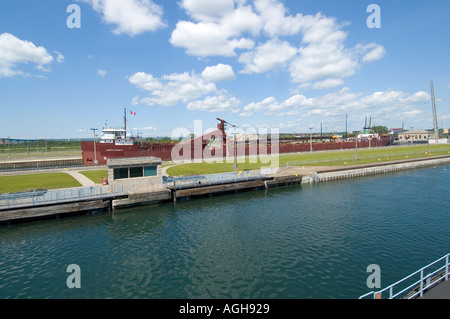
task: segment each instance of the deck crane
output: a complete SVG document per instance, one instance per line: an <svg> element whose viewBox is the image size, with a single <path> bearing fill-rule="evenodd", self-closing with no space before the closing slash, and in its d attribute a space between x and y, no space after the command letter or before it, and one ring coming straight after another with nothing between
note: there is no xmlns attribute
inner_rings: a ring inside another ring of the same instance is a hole
<svg viewBox="0 0 450 319"><path fill-rule="evenodd" d="M222 119L218 118L216 119L221 122L217 125L218 129L222 131L223 136L223 140L226 144L226 142L225 125L229 125L233 127L237 127L237 126L226 121ZM234 134L233 152L234 154L234 164L233 166L236 171L238 170L237 157L237 147L236 134Z"/></svg>

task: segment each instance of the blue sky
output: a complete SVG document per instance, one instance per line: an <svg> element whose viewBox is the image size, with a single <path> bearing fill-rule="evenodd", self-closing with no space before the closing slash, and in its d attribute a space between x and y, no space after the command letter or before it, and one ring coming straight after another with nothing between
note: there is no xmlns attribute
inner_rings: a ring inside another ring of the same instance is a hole
<svg viewBox="0 0 450 319"><path fill-rule="evenodd" d="M281 132L318 132L321 126L323 131L345 131L345 114L348 114L348 130L362 129L366 115L372 119L372 124L396 128L432 128L430 81L434 83L439 127L450 128L450 25L448 18L450 3L446 0L411 1L363 0L177 0L5 0L0 2L0 137L25 138L75 138L92 136L91 128L101 129L105 123L118 127L122 125L124 108L137 113L127 117L129 133L151 136L170 136L175 129L184 128L193 131L194 120L202 120L202 130L215 127L219 117L244 129L277 128ZM369 28L366 21L372 13L366 10L371 3L380 7L380 28ZM80 28L69 28L66 21L75 12L66 10L71 3L80 7Z"/></svg>

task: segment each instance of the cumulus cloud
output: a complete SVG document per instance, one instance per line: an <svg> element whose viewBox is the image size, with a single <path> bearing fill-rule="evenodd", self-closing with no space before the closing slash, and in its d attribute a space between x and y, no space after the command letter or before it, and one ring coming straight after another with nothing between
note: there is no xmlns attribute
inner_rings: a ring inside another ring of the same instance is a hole
<svg viewBox="0 0 450 319"><path fill-rule="evenodd" d="M41 71L47 72L50 71L49 66L53 61L54 59L43 46L37 46L31 42L26 40L22 40L9 33L0 34L0 77L11 77L17 75L28 75L17 68L17 64L23 64L34 63L36 68Z"/></svg>
<svg viewBox="0 0 450 319"><path fill-rule="evenodd" d="M195 0L182 0L180 5L191 19L187 21L179 21L172 33L170 40L171 44L185 49L189 55L204 57L214 56L237 57L243 68L239 73L262 73L281 68L289 71L292 81L303 88L328 89L344 85L344 79L355 74L361 64L375 61L384 57L386 51L383 46L375 43L358 44L354 47L346 47L345 42L348 35L344 30L347 24L338 22L336 18L326 16L320 13L313 15L291 14L280 0L256 0L251 3L240 0L223 0L217 1Z"/></svg>
<svg viewBox="0 0 450 319"><path fill-rule="evenodd" d="M114 25L113 33L118 34L126 34L130 36L134 36L146 32L158 30L167 26L166 25L162 18L163 14L163 8L150 0L83 0L89 3L93 9L101 14L104 23Z"/></svg>
<svg viewBox="0 0 450 319"><path fill-rule="evenodd" d="M129 82L137 87L150 92L150 96L141 99L140 102L149 105L171 106L181 102L182 103L187 103L192 100L215 91L216 87L214 83L206 81L199 75L193 72L190 74L186 72L179 74L164 75L160 78L154 78L153 75L142 72L138 72L129 77Z"/></svg>
<svg viewBox="0 0 450 319"><path fill-rule="evenodd" d="M106 70L97 70L97 74L102 77L106 76L107 72Z"/></svg>
<svg viewBox="0 0 450 319"><path fill-rule="evenodd" d="M300 116L305 117L317 115L324 117L333 117L340 116L347 113L357 113L359 114L370 113L381 119L401 118L404 116L419 116L423 111L419 108L428 104L429 98L429 94L423 91L421 91L411 94L401 91L396 91L391 89L381 92L375 92L365 96L361 93L354 93L348 87L341 90L316 97L310 97L300 94L294 95L284 101L280 102L273 97L266 98L259 102L253 102L244 106L240 115L244 116L248 116L258 112L268 115L285 116Z"/></svg>
<svg viewBox="0 0 450 319"><path fill-rule="evenodd" d="M286 41L282 41L277 38L269 40L265 43L258 46L254 51L243 53L239 58L239 62L243 63L245 66L241 73L262 73L277 68L282 67L297 54L297 49L292 46Z"/></svg>
<svg viewBox="0 0 450 319"><path fill-rule="evenodd" d="M245 35L257 35L259 31L261 22L259 17L254 13L251 6L239 5L236 9L233 1L183 0L180 4L195 21L179 21L173 31L170 39L170 43L175 46L185 48L190 55L203 57L212 56L222 56L231 57L236 56L235 49L251 49L254 45L254 41Z"/></svg>
<svg viewBox="0 0 450 319"><path fill-rule="evenodd" d="M226 81L234 80L235 79L235 75L230 65L220 64L219 64L215 66L206 67L201 74L202 76L205 80L213 82Z"/></svg>
<svg viewBox="0 0 450 319"><path fill-rule="evenodd" d="M227 94L221 94L214 96L209 96L203 100L199 100L191 102L187 105L187 109L193 111L219 112L223 112L238 113L239 111L240 101L236 98L231 96L227 96Z"/></svg>
<svg viewBox="0 0 450 319"><path fill-rule="evenodd" d="M159 78L144 72L138 72L132 75L128 78L129 82L138 88L148 92L149 96L141 98L134 96L131 103L135 105L142 103L150 106L159 105L167 107L176 105L180 103L187 104L187 109L193 111L217 112L222 111L236 113L239 111L240 101L236 98L232 96L225 90L218 90L215 84L216 82L233 80L235 75L230 65L219 64L218 65L206 67L200 74L194 72L187 73L164 75ZM207 96L202 100L203 96Z"/></svg>
<svg viewBox="0 0 450 319"><path fill-rule="evenodd" d="M56 58L56 62L59 63L60 63L64 62L64 55L61 53L57 51L52 51L57 55Z"/></svg>

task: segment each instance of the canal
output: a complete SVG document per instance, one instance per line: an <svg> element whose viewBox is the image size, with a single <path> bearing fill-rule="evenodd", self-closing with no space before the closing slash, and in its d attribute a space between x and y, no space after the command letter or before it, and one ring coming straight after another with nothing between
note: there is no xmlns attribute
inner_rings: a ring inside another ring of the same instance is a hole
<svg viewBox="0 0 450 319"><path fill-rule="evenodd" d="M0 227L0 298L244 298L346 299L358 297L371 290L366 285L368 265L377 264L381 271L381 289L450 252L450 208L448 202L450 166L446 165L334 182L291 186L227 195L215 196L117 211L98 215L73 217ZM78 265L81 288L69 289L67 266Z"/></svg>

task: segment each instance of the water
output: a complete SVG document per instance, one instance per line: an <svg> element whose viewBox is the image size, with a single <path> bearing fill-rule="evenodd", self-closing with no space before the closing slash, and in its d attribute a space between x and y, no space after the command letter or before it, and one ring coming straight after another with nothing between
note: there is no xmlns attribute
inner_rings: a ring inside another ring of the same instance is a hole
<svg viewBox="0 0 450 319"><path fill-rule="evenodd" d="M113 213L94 216L83 216L36 222L0 228L0 298L326 298L355 298L371 290L366 285L368 264L378 264L381 269L381 283L383 288L450 252L450 211L448 203L448 186L450 166L437 166L412 171L313 185L293 186L192 200L117 211ZM65 282L70 274L65 270L69 264L78 264L81 270L81 289L69 289Z"/></svg>

